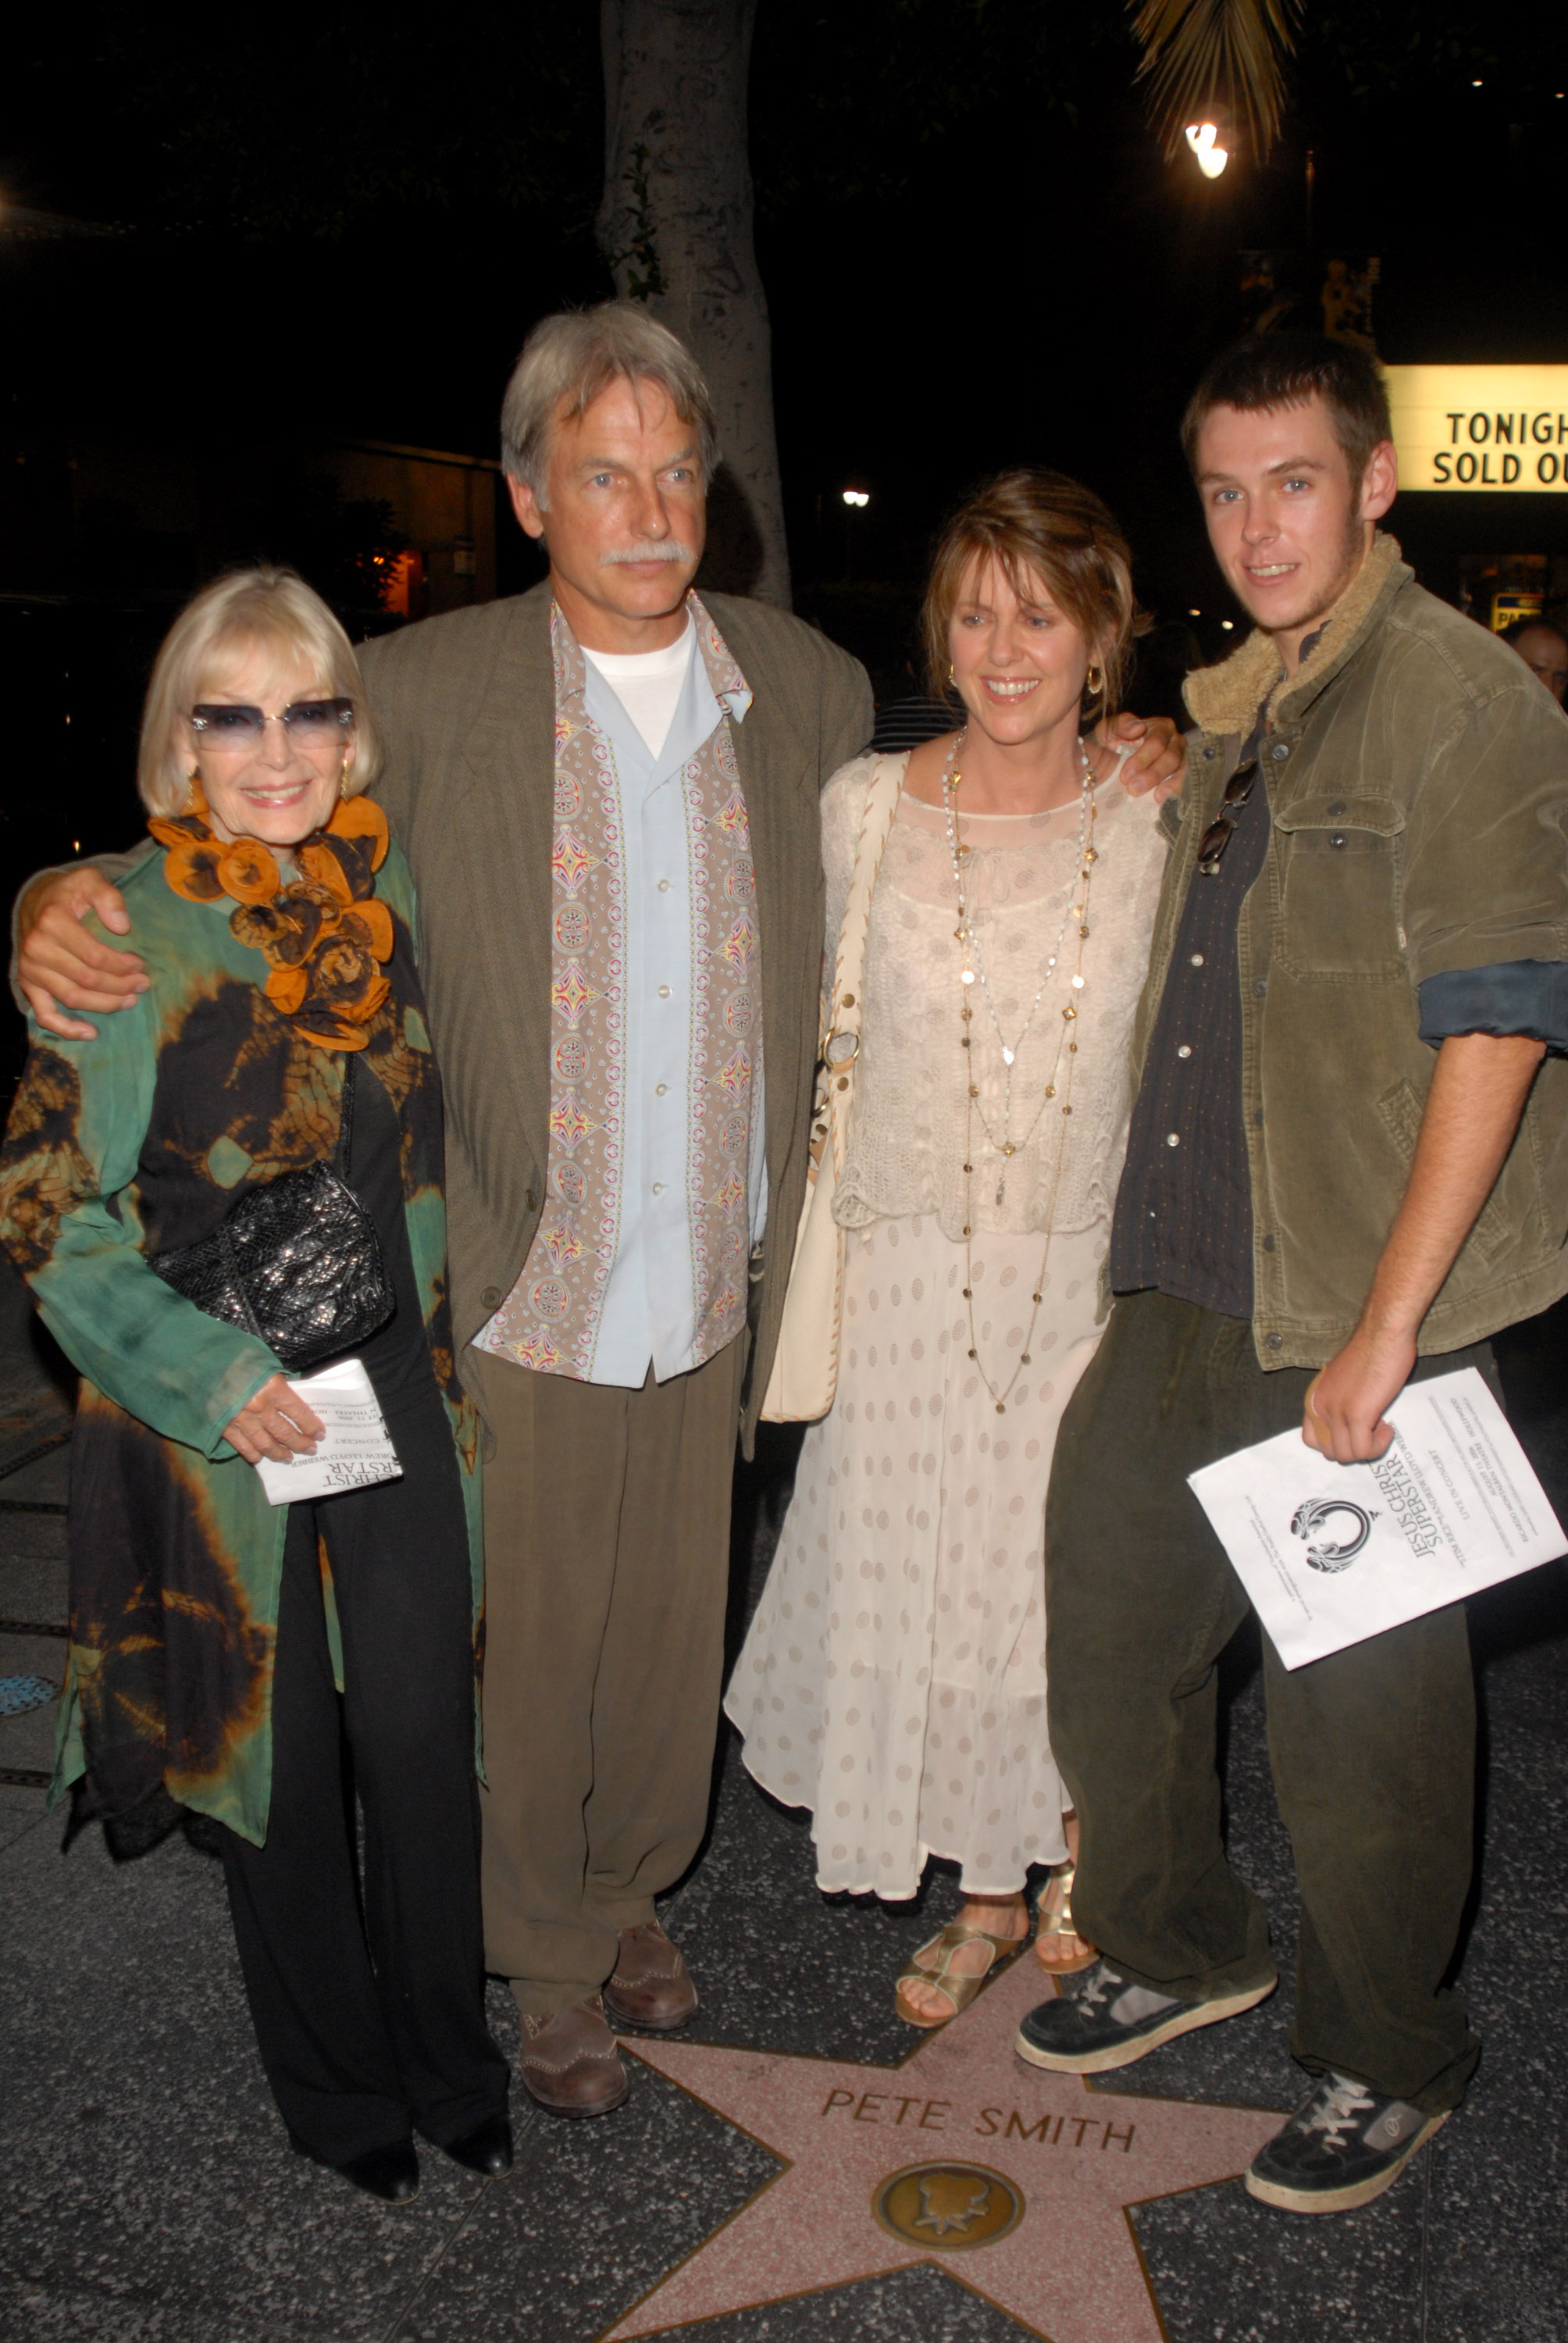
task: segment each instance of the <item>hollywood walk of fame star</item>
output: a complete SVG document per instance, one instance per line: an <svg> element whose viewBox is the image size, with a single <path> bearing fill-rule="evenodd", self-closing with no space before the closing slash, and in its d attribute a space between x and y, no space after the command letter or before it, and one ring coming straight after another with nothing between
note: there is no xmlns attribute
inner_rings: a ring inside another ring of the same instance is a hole
<svg viewBox="0 0 1568 2343"><path fill-rule="evenodd" d="M926 2038L905 2064L890 2068L627 2036L623 2047L784 2159L787 2167L606 2333L603 2343L630 2343L687 2323L848 2284L920 2262L933 2263L1049 2343L1160 2343L1164 2331L1127 2211L1130 2206L1237 2177L1283 2118L1270 2111L1141 2097L1025 2066L1010 2046L1019 2017L1049 1989L1028 1956L997 1980L957 2022Z"/></svg>

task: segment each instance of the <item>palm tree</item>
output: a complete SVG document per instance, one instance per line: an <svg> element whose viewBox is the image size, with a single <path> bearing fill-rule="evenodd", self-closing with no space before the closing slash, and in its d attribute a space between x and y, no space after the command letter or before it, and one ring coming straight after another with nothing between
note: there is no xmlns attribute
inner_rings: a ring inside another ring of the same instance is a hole
<svg viewBox="0 0 1568 2343"><path fill-rule="evenodd" d="M789 607L789 576L773 415L769 320L753 243L753 193L748 154L747 79L759 0L599 0L606 88L606 175L598 232L619 293L642 301L690 346L709 379L725 459L710 501L709 550L704 575L712 584Z"/></svg>
<svg viewBox="0 0 1568 2343"><path fill-rule="evenodd" d="M690 344L710 378L726 458L713 502L709 576L712 582L788 605L790 588L772 405L769 322L752 239L752 189L747 147L747 84L759 0L599 0L606 90L606 169L598 233L619 293L644 301ZM1218 111L1246 131L1260 159L1276 138L1285 96L1282 59L1291 53L1302 0L1129 0L1167 151L1177 148L1185 126Z"/></svg>
<svg viewBox="0 0 1568 2343"><path fill-rule="evenodd" d="M1292 53L1302 0L1131 0L1137 10L1132 28L1145 53L1139 77L1150 80L1153 112L1168 155L1177 153L1186 127L1224 112L1237 127L1245 126L1257 158L1265 159L1278 135L1286 94L1282 59Z"/></svg>

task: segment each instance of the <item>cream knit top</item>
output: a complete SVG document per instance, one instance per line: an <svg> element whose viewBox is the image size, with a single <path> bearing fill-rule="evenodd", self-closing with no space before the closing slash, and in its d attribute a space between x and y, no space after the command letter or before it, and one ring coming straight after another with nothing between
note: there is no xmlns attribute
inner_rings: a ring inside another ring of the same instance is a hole
<svg viewBox="0 0 1568 2343"><path fill-rule="evenodd" d="M1124 1154L1131 1105L1128 1064L1134 1014L1147 971L1152 927L1168 850L1151 798L1130 798L1115 777L1098 786L1084 989L1070 990L1079 940L1071 920L1054 971L1022 1042L1018 1040L1078 881L1079 803L1038 815L977 817L960 811L960 840L970 848L966 894L1002 1035L1000 1041L979 984L961 985L967 953L956 936L958 899L943 811L904 795L884 850L869 915L860 1043L847 1158L833 1207L840 1226L859 1230L889 1217L932 1213L947 1238L962 1241L966 1184L971 1191L975 1232L1084 1231L1109 1221ZM867 754L842 767L827 786L821 801L829 970L834 959L867 798L879 759ZM1064 1002L1078 1002L1071 1116L1052 1211L1067 1056L1057 1057ZM1006 1079L1001 1041L1016 1049L1010 1132L1019 1151L1005 1164L1000 1151ZM972 1184L963 1175L967 1083L974 1080L991 1138L974 1117ZM967 994L975 1012L967 1029L960 1016ZM1042 1098L1054 1073L1058 1100ZM1005 1172L1004 1202L994 1201Z"/></svg>

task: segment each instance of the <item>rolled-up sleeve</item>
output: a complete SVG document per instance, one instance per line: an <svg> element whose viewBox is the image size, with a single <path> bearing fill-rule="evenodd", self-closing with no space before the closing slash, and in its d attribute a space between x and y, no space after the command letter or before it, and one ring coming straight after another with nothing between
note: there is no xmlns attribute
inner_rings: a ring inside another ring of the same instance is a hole
<svg viewBox="0 0 1568 2343"><path fill-rule="evenodd" d="M1553 1051L1568 1055L1568 963L1523 960L1429 976L1419 987L1420 1039L1436 1048L1447 1038L1480 1032L1493 1037L1526 1036L1543 1041Z"/></svg>
<svg viewBox="0 0 1568 2343"><path fill-rule="evenodd" d="M1404 830L1400 914L1410 979L1420 993L1424 1032L1429 984L1434 977L1535 966L1550 969L1568 960L1568 729L1560 711L1527 675L1470 704L1431 745ZM1422 675L1403 677L1395 717L1409 730L1420 729Z"/></svg>

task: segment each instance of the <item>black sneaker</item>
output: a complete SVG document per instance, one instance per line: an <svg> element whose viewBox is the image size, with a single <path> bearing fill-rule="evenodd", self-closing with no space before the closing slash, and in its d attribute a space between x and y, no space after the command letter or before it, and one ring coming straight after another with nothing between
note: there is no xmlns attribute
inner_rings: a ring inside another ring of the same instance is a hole
<svg viewBox="0 0 1568 2343"><path fill-rule="evenodd" d="M1390 2186L1418 2149L1446 2120L1446 2111L1431 2115L1398 2099L1384 2097L1335 2071L1321 2077L1283 2128L1263 2146L1246 2175L1246 2188L1256 2199L1301 2213L1327 2213L1350 2209L1372 2201Z"/></svg>
<svg viewBox="0 0 1568 2343"><path fill-rule="evenodd" d="M1024 2017L1015 2036L1014 2049L1030 2064L1050 2070L1080 2074L1101 2072L1128 2066L1167 2041L1255 2006L1273 1991L1277 1979L1198 2003L1183 2002L1125 1982L1103 1957L1087 1973L1082 1991L1040 2004Z"/></svg>

